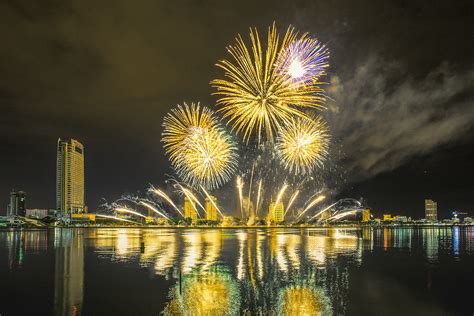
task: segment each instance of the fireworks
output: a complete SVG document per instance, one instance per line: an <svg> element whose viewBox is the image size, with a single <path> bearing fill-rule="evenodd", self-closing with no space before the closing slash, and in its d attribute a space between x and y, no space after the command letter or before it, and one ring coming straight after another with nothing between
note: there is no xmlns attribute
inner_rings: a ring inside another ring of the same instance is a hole
<svg viewBox="0 0 474 316"><path fill-rule="evenodd" d="M231 138L219 125L212 112L208 108L193 104L189 106L185 104L184 107L179 106L166 116L163 123L164 129L162 139L166 152L169 156L171 162L180 178L190 186L196 188L201 186L208 189L214 189L229 181L237 166L237 157L236 148Z"/></svg>
<svg viewBox="0 0 474 316"><path fill-rule="evenodd" d="M288 75L294 83L312 84L318 81L321 76L325 74L325 70L328 66L329 52L326 46L321 44L319 41L310 37L305 33L298 39L289 44L287 47L282 50L277 61L277 69L281 75Z"/></svg>
<svg viewBox="0 0 474 316"><path fill-rule="evenodd" d="M276 146L278 154L284 166L290 173L299 174L308 174L316 165L321 167L328 153L329 138L326 125L320 117L312 118L296 118L291 120L291 122L280 130Z"/></svg>
<svg viewBox="0 0 474 316"><path fill-rule="evenodd" d="M292 79L291 75L283 72L280 67L285 66L287 48L292 47L292 43L298 42L298 35L290 25L282 39L278 33L275 24L268 29L267 45L264 49L257 29L250 29L251 48L249 49L240 35L236 38L235 46L229 46L227 49L234 61L224 60L218 62L217 66L224 70L226 79L215 79L210 84L217 89L216 95L220 97L217 102L228 121L237 132L242 132L244 140L248 142L252 134L257 134L259 144L265 132L267 140L273 141L274 132L280 129L283 123L289 123L293 117L306 117L299 107L321 108L324 100L321 88L315 84L302 85ZM283 56L283 63L278 67L279 56ZM303 36L300 40L304 40L307 36ZM314 60L309 57L308 62Z"/></svg>

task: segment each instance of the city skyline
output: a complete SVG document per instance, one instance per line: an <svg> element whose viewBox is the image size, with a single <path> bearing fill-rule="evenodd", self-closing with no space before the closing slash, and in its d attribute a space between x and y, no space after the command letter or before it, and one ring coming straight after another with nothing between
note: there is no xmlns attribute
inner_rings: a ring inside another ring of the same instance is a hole
<svg viewBox="0 0 474 316"><path fill-rule="evenodd" d="M297 5L281 3L260 3L261 8L248 11L248 2L231 5L223 3L208 7L188 7L176 11L166 5L148 3L134 6L127 3L107 8L109 14L123 17L118 27L130 31L117 36L117 29L100 23L103 14L89 12L87 5L71 4L49 12L48 7L1 4L3 19L15 27L15 36L6 35L7 42L0 51L0 67L6 74L0 84L0 103L3 107L0 142L3 148L1 160L0 204L7 205L11 188L21 189L28 193L29 206L36 208L51 208L55 206L54 152L51 148L59 135L77 139L87 145L86 166L86 204L95 210L103 198L113 201L123 193L143 191L148 183L163 185L171 169L159 141L162 118L169 109L185 101L199 100L212 108L216 100L208 83L218 73L213 64L225 56L225 47L236 33L246 34L249 26L265 28L275 20L282 29L290 24L317 36L331 50L331 62L328 72L331 89L327 92L333 100L326 115L333 136L331 164L326 168L333 170L330 189L338 197L364 198L375 211L388 211L418 218L424 217L424 198L431 198L439 203L438 216L446 219L453 210L472 212L473 168L471 162L474 156L472 92L473 76L473 47L463 36L472 23L463 12L469 12L470 2L438 3L436 7L415 3L380 3L368 1L363 5L350 3L318 4L303 1ZM178 19L182 15L192 17L196 12L211 19L205 25L194 19ZM93 26L91 32L84 32L79 23L83 19ZM45 45L28 40L32 34ZM71 24L63 25L65 16L71 19ZM163 21L170 25L169 29L159 27ZM158 16L149 16L146 12L156 12ZM369 121L350 121L363 117ZM30 24L31 16L39 16ZM418 23L419 16L423 16L423 23ZM201 48L191 52L190 47ZM71 32L78 37L66 36Z"/></svg>

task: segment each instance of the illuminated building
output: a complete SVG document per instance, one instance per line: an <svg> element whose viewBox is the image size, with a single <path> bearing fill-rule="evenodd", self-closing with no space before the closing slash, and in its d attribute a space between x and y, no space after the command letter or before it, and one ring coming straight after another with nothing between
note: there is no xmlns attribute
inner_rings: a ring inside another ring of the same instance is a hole
<svg viewBox="0 0 474 316"><path fill-rule="evenodd" d="M370 221L370 209L366 209L362 210L362 222L366 222Z"/></svg>
<svg viewBox="0 0 474 316"><path fill-rule="evenodd" d="M51 212L47 209L26 209L26 217L37 218L41 219L48 216Z"/></svg>
<svg viewBox="0 0 474 316"><path fill-rule="evenodd" d="M57 144L56 175L56 207L66 215L71 214L87 213L87 209L84 202L84 148L82 144L72 138L70 141L62 141L59 137Z"/></svg>
<svg viewBox="0 0 474 316"><path fill-rule="evenodd" d="M383 214L383 220L386 221L394 221L395 219L395 217L392 217L391 214Z"/></svg>
<svg viewBox="0 0 474 316"><path fill-rule="evenodd" d="M284 220L284 207L282 202L279 202L276 206L274 202L272 202L271 204L270 202L269 209L268 219L269 221L278 222L283 222Z"/></svg>
<svg viewBox="0 0 474 316"><path fill-rule="evenodd" d="M193 203L188 197L185 197L184 200L184 217L187 219L191 219L192 223L196 223L197 221L197 212Z"/></svg>
<svg viewBox="0 0 474 316"><path fill-rule="evenodd" d="M406 216L396 216L395 219L396 221L405 223L408 222L408 217Z"/></svg>
<svg viewBox="0 0 474 316"><path fill-rule="evenodd" d="M206 219L206 220L213 221L217 221L217 210L216 205L217 201L215 197L213 196L208 196L210 197L206 197L205 201Z"/></svg>
<svg viewBox="0 0 474 316"><path fill-rule="evenodd" d="M429 221L436 221L437 219L437 202L434 201L429 199L425 199L425 219Z"/></svg>
<svg viewBox="0 0 474 316"><path fill-rule="evenodd" d="M26 193L22 191L17 191L13 190L10 194L10 203L7 208L7 216L25 216L26 212L26 206L25 208L26 198Z"/></svg>

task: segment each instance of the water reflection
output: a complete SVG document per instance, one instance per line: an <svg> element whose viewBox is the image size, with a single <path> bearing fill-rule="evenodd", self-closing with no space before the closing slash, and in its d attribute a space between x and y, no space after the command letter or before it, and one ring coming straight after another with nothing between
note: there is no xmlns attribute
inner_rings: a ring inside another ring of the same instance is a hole
<svg viewBox="0 0 474 316"><path fill-rule="evenodd" d="M54 315L80 315L83 301L84 289L84 247L83 230L57 229L54 231L55 237L54 241L55 247L55 263L54 286Z"/></svg>
<svg viewBox="0 0 474 316"><path fill-rule="evenodd" d="M147 269L158 283L168 279L165 292L156 294L169 300L160 308L165 315L217 315L260 314L291 315L342 314L347 313L348 304L354 291L351 287L354 276L353 268L362 267L369 253L392 254L394 250L398 253L420 253L429 264L436 265L443 258L448 257L459 260L472 254L472 228L443 228L414 229L400 228L330 229L268 229L238 230L216 229L212 230L128 229L58 229L46 231L6 231L0 233L0 249L5 250L9 270L14 271L21 268L31 255L52 252L54 256L54 314L59 315L80 315L86 300L85 272L90 269L85 262L85 254L89 253L108 264L119 265L125 263L129 266ZM431 289L432 275L430 269L426 274L426 288Z"/></svg>

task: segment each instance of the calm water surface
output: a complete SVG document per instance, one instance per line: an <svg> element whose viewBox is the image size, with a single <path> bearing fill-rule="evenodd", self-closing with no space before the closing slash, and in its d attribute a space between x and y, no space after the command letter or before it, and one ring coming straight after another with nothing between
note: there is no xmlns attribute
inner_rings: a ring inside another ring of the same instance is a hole
<svg viewBox="0 0 474 316"><path fill-rule="evenodd" d="M208 230L200 229L178 230L156 229L57 229L37 231L0 231L0 312L1 316L16 315L247 315L404 315L474 315L474 260L472 228L449 228L406 229L300 229Z"/></svg>

